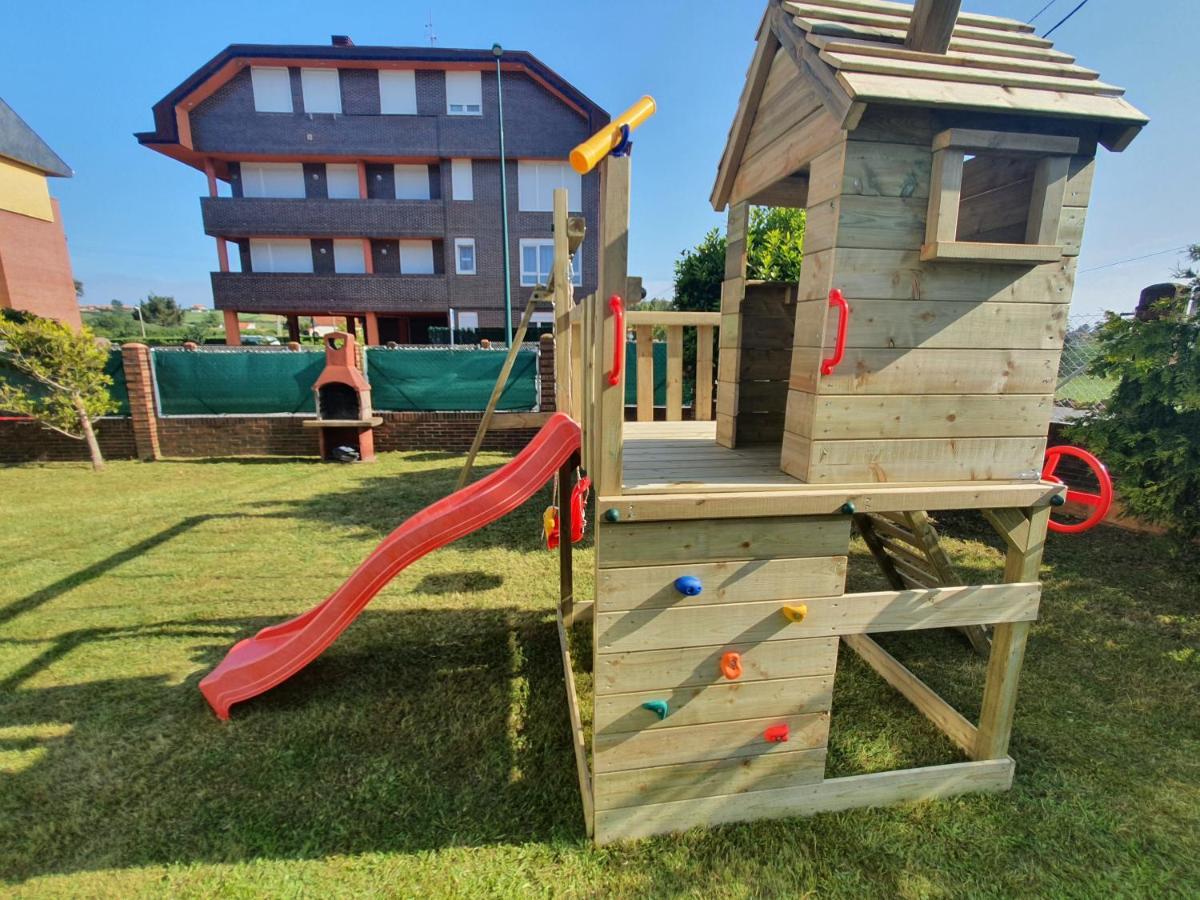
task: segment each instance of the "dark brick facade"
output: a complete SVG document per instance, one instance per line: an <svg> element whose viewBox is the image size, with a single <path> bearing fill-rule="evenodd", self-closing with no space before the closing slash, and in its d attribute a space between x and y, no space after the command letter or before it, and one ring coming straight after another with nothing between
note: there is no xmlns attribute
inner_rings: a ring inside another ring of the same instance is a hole
<svg viewBox="0 0 1200 900"><path fill-rule="evenodd" d="M445 204L439 201L429 201L372 199L364 201L349 200L201 197L201 209L205 234L236 239L244 235L293 237L300 235L319 237L439 238L445 233L446 223Z"/></svg>
<svg viewBox="0 0 1200 900"><path fill-rule="evenodd" d="M151 146L179 139L164 109L214 75L225 58L284 55L292 61L289 68L293 113L260 113L255 110L250 66L246 65L188 112L192 149L197 155L220 154L212 163L218 176L230 182L232 196L201 199L204 232L231 241L230 258L240 261L240 272L214 273L212 282L217 309L280 314L365 313L387 314L475 312L482 326L503 325L503 245L500 198L498 81L488 57L478 52L398 48L230 47L154 108L158 131L138 138ZM509 248L513 322L518 320L532 287L521 285L521 239L551 239L551 213L521 212L517 160L565 160L569 150L607 120L606 114L526 53L505 56L510 68L503 73ZM446 66L480 68L481 116L447 115L445 70L436 67L415 69L416 115L382 115L377 70L362 60L434 60L444 58ZM246 160L302 160L306 199L244 198L239 161L222 162L240 155ZM307 237L313 240L314 275L277 275L251 272L250 238ZM342 114L309 113L304 110L300 71L305 64L326 65L338 59ZM374 274L334 274L331 238L369 238ZM325 163L360 163L364 164L368 199L329 199ZM393 242L402 239L434 240L435 276L400 276ZM423 163L429 167L429 200L394 200L393 162ZM582 179L582 211L592 235L599 234L599 176L593 172ZM471 159L473 200L453 200L451 159ZM594 292L598 279L597 241L584 243L580 295ZM457 275L454 238L474 239L476 275Z"/></svg>

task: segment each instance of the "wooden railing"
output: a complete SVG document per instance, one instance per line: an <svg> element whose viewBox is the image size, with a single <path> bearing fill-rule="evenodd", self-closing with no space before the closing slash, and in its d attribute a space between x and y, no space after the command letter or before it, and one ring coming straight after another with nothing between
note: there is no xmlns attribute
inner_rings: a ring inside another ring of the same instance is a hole
<svg viewBox="0 0 1200 900"><path fill-rule="evenodd" d="M637 367L637 421L652 421L654 417L654 392L655 376L653 356L653 332L656 325L665 327L667 340L666 417L668 421L682 421L683 401L683 383L684 327L696 327L696 378L693 416L698 420L711 420L713 416L713 345L714 329L719 323L721 314L714 312L635 310L626 313L626 325L635 334Z"/></svg>

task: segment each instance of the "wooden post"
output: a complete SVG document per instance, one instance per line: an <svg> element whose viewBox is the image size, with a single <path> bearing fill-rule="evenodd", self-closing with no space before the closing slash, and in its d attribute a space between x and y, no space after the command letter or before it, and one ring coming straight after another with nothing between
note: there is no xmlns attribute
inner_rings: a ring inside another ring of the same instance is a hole
<svg viewBox="0 0 1200 900"><path fill-rule="evenodd" d="M637 382L637 421L645 422L654 421L654 388L653 325L637 325L636 330Z"/></svg>
<svg viewBox="0 0 1200 900"><path fill-rule="evenodd" d="M696 375L694 409L695 420L704 421L713 420L712 402L713 398L713 326L700 325L696 331Z"/></svg>
<svg viewBox="0 0 1200 900"><path fill-rule="evenodd" d="M908 49L927 53L942 54L949 48L955 23L960 9L961 0L916 0L905 39L905 45Z"/></svg>
<svg viewBox="0 0 1200 900"><path fill-rule="evenodd" d="M667 327L667 349L666 414L667 421L682 421L682 382L683 328L677 325L672 325Z"/></svg>
<svg viewBox="0 0 1200 900"><path fill-rule="evenodd" d="M555 391L556 409L570 412L572 408L571 349L572 335L570 315L573 304L570 254L567 230L568 208L568 192L560 187L553 192L553 220L554 262L552 274L555 332Z"/></svg>
<svg viewBox="0 0 1200 900"><path fill-rule="evenodd" d="M379 347L379 316L372 312L368 312L363 319L363 331L366 332L365 339L368 346L375 347Z"/></svg>
<svg viewBox="0 0 1200 900"><path fill-rule="evenodd" d="M286 315L286 323L289 342L299 342L301 338L299 319L298 315L292 314Z"/></svg>
<svg viewBox="0 0 1200 900"><path fill-rule="evenodd" d="M617 384L608 383L617 343L626 341L626 334L617 332L615 318L609 303L612 296L624 297L627 291L627 266L629 215L630 157L607 157L601 164L601 222L599 295L595 318L598 332L595 337L598 358L594 366L596 401L599 407L597 458L592 461L591 469L599 496L619 495L621 490L623 418L624 410L624 373L618 373Z"/></svg>
<svg viewBox="0 0 1200 900"><path fill-rule="evenodd" d="M749 204L744 202L730 205L728 212L725 272L720 301L721 320L719 340L718 382L736 387L740 377L740 310L745 288L746 260L746 240L748 232ZM736 446L736 389L717 390L716 423L716 443L731 448Z"/></svg>
<svg viewBox="0 0 1200 900"><path fill-rule="evenodd" d="M1031 622L1001 623L994 627L974 756L976 760L1003 758L1007 755L1015 709L1019 677ZM1006 583L1037 581L1050 511L1048 505L1022 511L1028 527L1019 529L1020 538L1010 539L1004 577Z"/></svg>
<svg viewBox="0 0 1200 900"><path fill-rule="evenodd" d="M573 588L572 546L571 539L572 524L571 493L575 480L575 473L580 461L579 454L575 453L561 466L558 476L559 534L560 591L559 610L565 622L573 622L574 605Z"/></svg>

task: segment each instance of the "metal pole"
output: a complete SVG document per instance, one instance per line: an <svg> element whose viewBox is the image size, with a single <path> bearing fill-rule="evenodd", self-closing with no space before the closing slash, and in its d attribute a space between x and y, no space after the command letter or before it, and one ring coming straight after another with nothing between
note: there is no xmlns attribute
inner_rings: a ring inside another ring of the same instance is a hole
<svg viewBox="0 0 1200 900"><path fill-rule="evenodd" d="M500 61L504 49L497 42L492 49L496 62L499 132L499 157L501 188L504 291L505 326L506 346L511 346L513 337L511 283L506 166L503 112L503 104Z"/></svg>

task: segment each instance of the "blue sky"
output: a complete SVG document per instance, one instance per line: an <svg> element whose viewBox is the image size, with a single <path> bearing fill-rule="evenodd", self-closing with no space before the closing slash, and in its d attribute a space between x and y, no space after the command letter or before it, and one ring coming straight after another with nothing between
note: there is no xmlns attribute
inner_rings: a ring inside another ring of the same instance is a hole
<svg viewBox="0 0 1200 900"><path fill-rule="evenodd" d="M350 34L359 44L425 45L430 14L440 47L489 47L494 42L531 51L615 114L643 93L655 95L660 111L636 136L630 270L644 277L653 294L669 295L674 259L722 220L706 202L744 77L764 0L556 2L274 2L61 2L50 16L39 4L14 4L6 11L4 53L0 55L0 94L75 168L75 177L51 185L62 204L76 276L86 282L86 302L133 301L151 291L173 295L182 303L211 303L207 273L217 266L213 241L202 234L198 198L205 190L203 174L137 145L131 133L151 128L150 106L224 45L236 42L326 43L332 33ZM1200 81L1194 49L1200 10L1194 0L1155 0L1139 4L1093 0L1052 36L1059 46L1127 91L1127 98L1151 117L1152 123L1122 155L1102 151L1080 262L1073 313L1132 309L1139 287L1166 278L1180 256L1171 252L1116 267L1113 262L1200 242L1200 171L1196 157L1200 134L1195 93ZM963 0L963 9L1028 19L1046 0ZM1071 10L1076 0L1059 0L1036 22L1041 32Z"/></svg>

